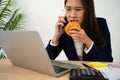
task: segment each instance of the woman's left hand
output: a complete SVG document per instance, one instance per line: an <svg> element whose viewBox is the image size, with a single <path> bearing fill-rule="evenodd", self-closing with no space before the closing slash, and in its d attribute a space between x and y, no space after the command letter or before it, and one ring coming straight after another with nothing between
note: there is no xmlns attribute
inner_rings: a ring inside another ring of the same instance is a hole
<svg viewBox="0 0 120 80"><path fill-rule="evenodd" d="M87 35L85 31L81 28L75 27L71 27L69 32L70 32L72 38L80 41L85 44L88 49L91 45L92 43L92 41Z"/></svg>

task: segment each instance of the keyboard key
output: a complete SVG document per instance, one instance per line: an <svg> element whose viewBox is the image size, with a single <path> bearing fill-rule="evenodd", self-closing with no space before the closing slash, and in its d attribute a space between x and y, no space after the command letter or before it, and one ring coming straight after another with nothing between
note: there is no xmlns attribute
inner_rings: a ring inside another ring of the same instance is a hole
<svg viewBox="0 0 120 80"><path fill-rule="evenodd" d="M82 69L80 70L82 75L87 75L85 69Z"/></svg>

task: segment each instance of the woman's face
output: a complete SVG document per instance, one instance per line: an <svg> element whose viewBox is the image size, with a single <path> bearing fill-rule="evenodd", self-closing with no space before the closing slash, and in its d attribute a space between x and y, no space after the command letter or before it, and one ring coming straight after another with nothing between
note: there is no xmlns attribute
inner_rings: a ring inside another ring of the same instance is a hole
<svg viewBox="0 0 120 80"><path fill-rule="evenodd" d="M78 21L81 25L82 24L84 17L84 10L83 6L81 2L81 0L67 0L65 7L65 12L68 22L74 21Z"/></svg>

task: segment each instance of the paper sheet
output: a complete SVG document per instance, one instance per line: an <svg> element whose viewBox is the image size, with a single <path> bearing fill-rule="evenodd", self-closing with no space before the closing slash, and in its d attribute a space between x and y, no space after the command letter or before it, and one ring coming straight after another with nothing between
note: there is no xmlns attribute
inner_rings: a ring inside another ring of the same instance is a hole
<svg viewBox="0 0 120 80"><path fill-rule="evenodd" d="M120 68L107 67L103 67L99 68L95 68L99 70L100 70L100 71L105 73L105 74L108 78L110 80L120 80Z"/></svg>

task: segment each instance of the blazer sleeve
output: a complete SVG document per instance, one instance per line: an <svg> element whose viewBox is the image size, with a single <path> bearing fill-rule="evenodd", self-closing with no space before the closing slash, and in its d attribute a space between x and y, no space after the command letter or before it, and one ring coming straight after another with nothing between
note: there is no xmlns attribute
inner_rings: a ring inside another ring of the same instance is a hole
<svg viewBox="0 0 120 80"><path fill-rule="evenodd" d="M60 48L60 44L59 44L56 46L52 46L50 43L51 40L50 40L46 48L47 51L50 58L50 59L54 60L59 54L61 52L62 48Z"/></svg>
<svg viewBox="0 0 120 80"><path fill-rule="evenodd" d="M103 38L104 37L106 41L106 45L105 48L102 49L94 42L92 49L90 50L88 54L85 54L86 60L97 61L105 61L112 62L113 60L112 55L111 42L110 33L105 19L101 18L97 18L98 22L98 23L103 34Z"/></svg>

